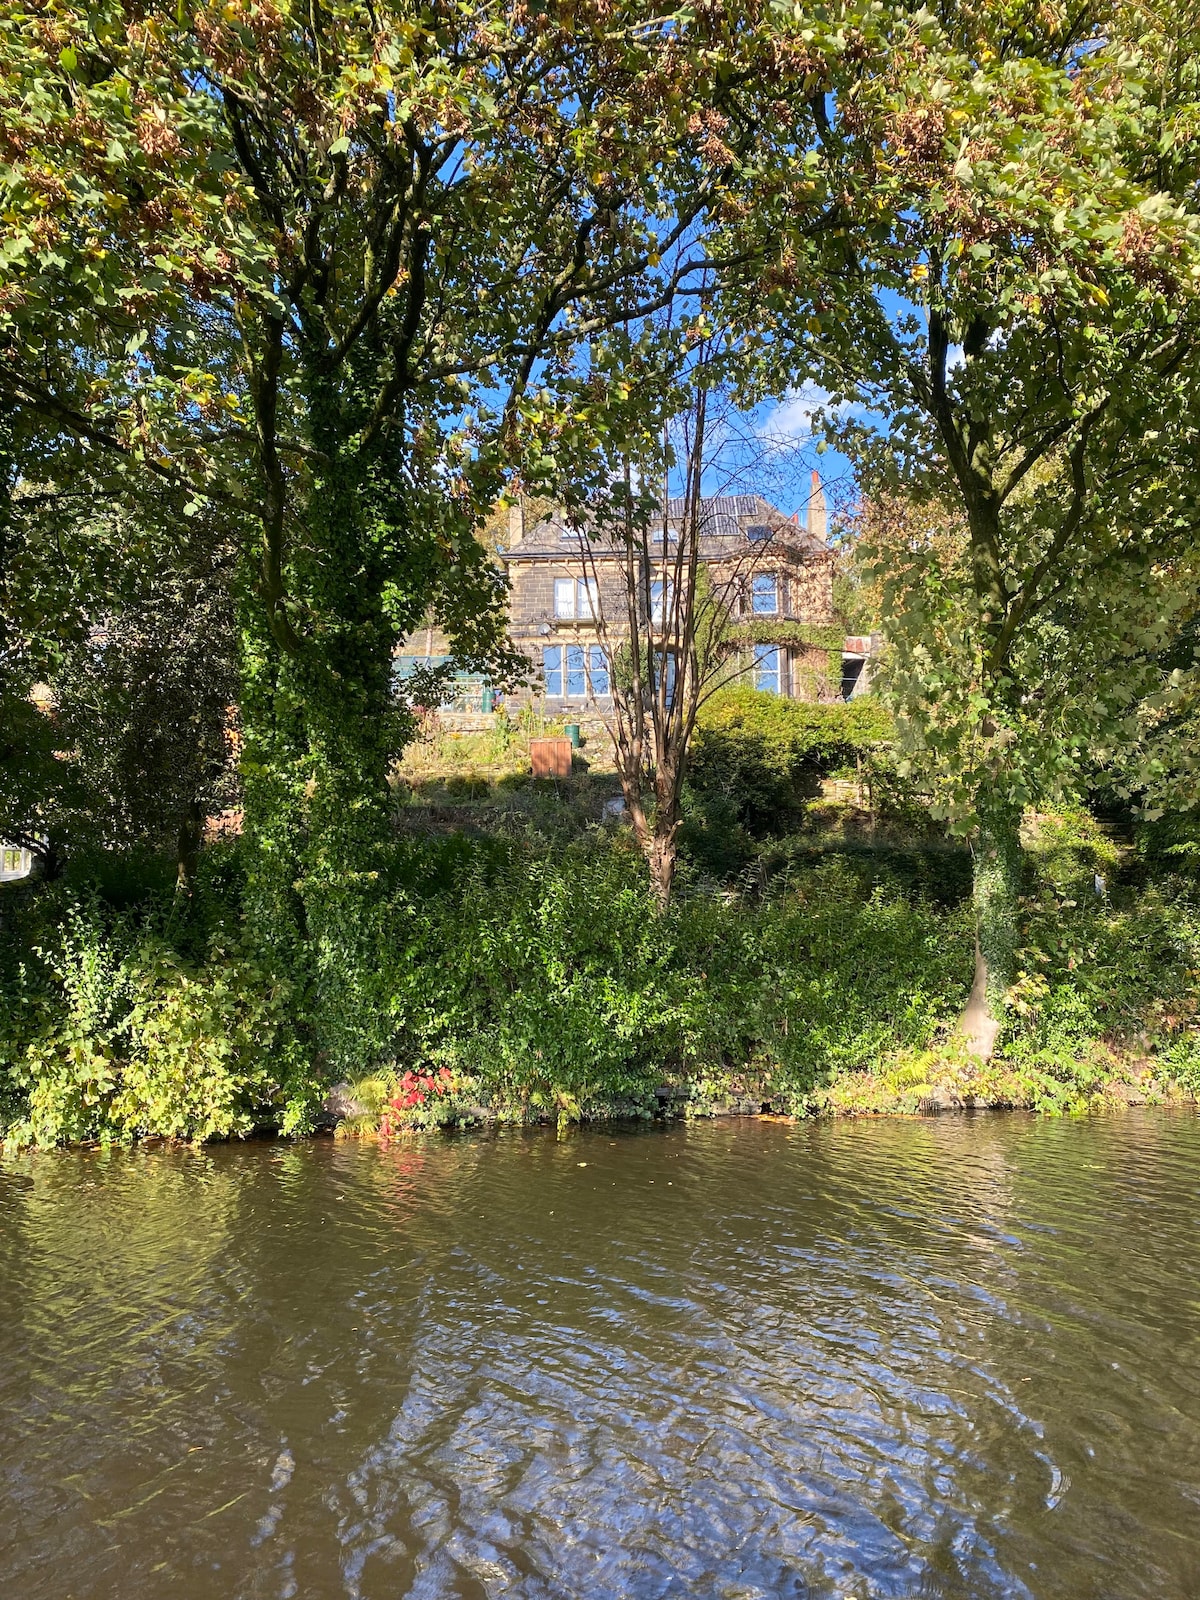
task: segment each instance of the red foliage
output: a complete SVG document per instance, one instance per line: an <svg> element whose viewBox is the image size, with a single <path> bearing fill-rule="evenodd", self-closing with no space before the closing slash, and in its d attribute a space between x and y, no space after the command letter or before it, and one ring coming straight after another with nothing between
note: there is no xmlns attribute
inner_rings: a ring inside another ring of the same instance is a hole
<svg viewBox="0 0 1200 1600"><path fill-rule="evenodd" d="M419 1108L432 1096L440 1098L451 1092L454 1084L453 1074L444 1066L435 1073L406 1071L399 1081L395 1092L388 1102L380 1120L380 1134L383 1139L388 1139L396 1129L399 1114Z"/></svg>

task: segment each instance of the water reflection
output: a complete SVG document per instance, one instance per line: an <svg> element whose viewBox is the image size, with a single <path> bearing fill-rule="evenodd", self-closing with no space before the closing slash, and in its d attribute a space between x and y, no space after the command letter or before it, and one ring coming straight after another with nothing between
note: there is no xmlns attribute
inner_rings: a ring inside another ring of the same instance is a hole
<svg viewBox="0 0 1200 1600"><path fill-rule="evenodd" d="M0 1465L9 1517L0 1532L0 1585L20 1600L392 1596L675 1596L1184 1597L1200 1591L1200 1389L1195 1378L1197 1119L1150 1113L1111 1121L1049 1124L1019 1117L790 1127L745 1123L638 1134L515 1135L378 1149L326 1144L42 1158L0 1166Z"/></svg>

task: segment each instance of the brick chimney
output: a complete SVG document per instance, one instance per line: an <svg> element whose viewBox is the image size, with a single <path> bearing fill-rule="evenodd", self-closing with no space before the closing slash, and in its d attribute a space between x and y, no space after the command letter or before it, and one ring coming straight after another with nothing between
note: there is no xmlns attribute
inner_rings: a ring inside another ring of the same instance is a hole
<svg viewBox="0 0 1200 1600"><path fill-rule="evenodd" d="M827 512L825 499L818 473L814 468L811 477L810 497L806 513L806 528L809 535L824 545L828 538Z"/></svg>
<svg viewBox="0 0 1200 1600"><path fill-rule="evenodd" d="M524 517L523 502L519 499L508 507L508 543L510 547L521 542L524 534Z"/></svg>

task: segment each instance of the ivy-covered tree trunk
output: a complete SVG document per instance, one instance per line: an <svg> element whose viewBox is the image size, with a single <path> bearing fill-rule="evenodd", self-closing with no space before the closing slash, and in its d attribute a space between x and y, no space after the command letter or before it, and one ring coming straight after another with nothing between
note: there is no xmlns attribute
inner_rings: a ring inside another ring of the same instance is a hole
<svg viewBox="0 0 1200 1600"><path fill-rule="evenodd" d="M243 798L243 832L246 842L246 918L253 941L277 964L290 971L297 966L305 936L303 907L297 892L304 778L301 696L294 659L282 651L268 629L258 595L249 584L239 598L241 775Z"/></svg>
<svg viewBox="0 0 1200 1600"><path fill-rule="evenodd" d="M973 846L973 896L975 915L975 970L972 990L958 1028L971 1053L985 1060L991 1056L1003 1024L1006 996L1014 977L1021 875L1020 814L1012 806L989 798L981 807L980 820Z"/></svg>
<svg viewBox="0 0 1200 1600"><path fill-rule="evenodd" d="M357 494L353 472L341 472L341 482L320 485L315 520L322 526L320 580L329 608L307 676L304 710L307 750L306 819L301 886L312 965L314 1013L321 1050L339 1071L362 1070L386 1042L386 1015L376 988L383 924L390 801L387 771L400 746L398 718L392 692L392 635L383 615L380 578L367 547L365 507Z"/></svg>
<svg viewBox="0 0 1200 1600"><path fill-rule="evenodd" d="M397 632L387 613L384 592L393 572L404 508L401 466L356 448L361 419L314 363L306 373L310 441L316 466L307 487L303 530L292 530L287 588L295 616L295 643L290 648L255 618L244 635L245 800L250 868L250 911L260 941L303 985L315 1066L322 1077L361 1069L387 1045L387 1017L377 986L384 919L390 812L389 769L403 742L403 718L393 694L392 657Z"/></svg>

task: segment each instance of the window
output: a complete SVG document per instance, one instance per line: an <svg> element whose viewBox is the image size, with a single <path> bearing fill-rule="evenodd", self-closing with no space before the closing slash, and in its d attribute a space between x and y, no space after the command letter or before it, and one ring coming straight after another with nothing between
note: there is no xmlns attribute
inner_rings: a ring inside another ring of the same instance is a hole
<svg viewBox="0 0 1200 1600"><path fill-rule="evenodd" d="M754 649L754 680L756 689L776 694L780 693L780 652L778 647L766 645L756 645Z"/></svg>
<svg viewBox="0 0 1200 1600"><path fill-rule="evenodd" d="M590 694L595 697L606 696L611 692L607 659L601 647L569 644L543 647L543 670L546 696L552 699L585 699Z"/></svg>
<svg viewBox="0 0 1200 1600"><path fill-rule="evenodd" d="M609 696L610 684L608 664L604 651L600 646L591 646L589 650L589 670L593 695L597 697Z"/></svg>
<svg viewBox="0 0 1200 1600"><path fill-rule="evenodd" d="M22 878L28 876L32 869L32 853L22 847L5 844L0 844L0 880L9 880Z"/></svg>
<svg viewBox="0 0 1200 1600"><path fill-rule="evenodd" d="M669 709L673 706L676 686L676 656L674 650L656 652L656 662L660 678L665 681L665 691L664 706ZM655 688L656 692L658 686L656 682Z"/></svg>
<svg viewBox="0 0 1200 1600"><path fill-rule="evenodd" d="M663 627L665 621L669 621L669 615L673 605L673 585L669 580L652 580L650 587L650 618L652 625Z"/></svg>
<svg viewBox="0 0 1200 1600"><path fill-rule="evenodd" d="M543 669L546 695L550 698L561 698L563 694L562 646L549 646L543 648Z"/></svg>
<svg viewBox="0 0 1200 1600"><path fill-rule="evenodd" d="M756 574L752 577L751 606L753 614L768 615L776 615L779 609L778 584L775 574Z"/></svg>
<svg viewBox="0 0 1200 1600"><path fill-rule="evenodd" d="M580 579L560 578L554 581L554 614L556 618L593 620L599 616L599 597L597 580L593 578Z"/></svg>
<svg viewBox="0 0 1200 1600"><path fill-rule="evenodd" d="M865 664L864 657L850 657L843 655L842 662L841 694L843 699L848 700L854 697L859 688Z"/></svg>
<svg viewBox="0 0 1200 1600"><path fill-rule="evenodd" d="M565 687L565 697L570 698L584 698L586 694L586 680L583 647L578 645L568 645L564 647L565 669L564 673Z"/></svg>

